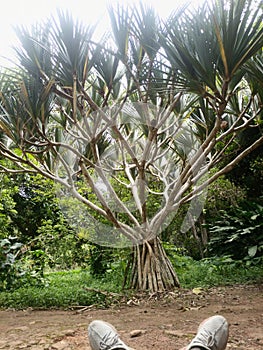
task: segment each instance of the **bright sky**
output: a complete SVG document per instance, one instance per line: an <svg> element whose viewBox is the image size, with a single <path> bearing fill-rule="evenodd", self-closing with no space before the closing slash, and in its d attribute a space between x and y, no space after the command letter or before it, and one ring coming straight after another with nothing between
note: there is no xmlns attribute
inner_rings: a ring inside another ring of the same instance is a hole
<svg viewBox="0 0 263 350"><path fill-rule="evenodd" d="M13 26L20 25L29 25L41 21L56 12L57 8L67 9L75 16L79 18L84 22L89 23L94 23L99 19L99 26L102 27L108 23L107 8L107 3L115 3L118 1L104 0L22 0L6 0L0 14L0 30L1 34L0 45L0 65L6 65L6 62L2 56L12 57L12 46L16 46L16 36L13 29ZM143 0L144 3L150 4L155 8L161 17L165 17L169 15L176 6L187 1L188 0ZM121 0L117 2L124 4L132 3L139 3L139 0ZM199 3L204 0L190 0L187 2L191 2L195 4Z"/></svg>

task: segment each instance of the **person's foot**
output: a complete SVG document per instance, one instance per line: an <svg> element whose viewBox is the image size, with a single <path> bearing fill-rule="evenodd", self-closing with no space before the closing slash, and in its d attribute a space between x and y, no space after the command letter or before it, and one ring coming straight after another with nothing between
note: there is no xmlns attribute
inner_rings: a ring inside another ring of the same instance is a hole
<svg viewBox="0 0 263 350"><path fill-rule="evenodd" d="M92 321L88 327L88 332L89 342L92 349L93 350L129 350L131 349L124 344L120 339L118 334L116 330L113 326L106 322L98 320L94 320L96 321Z"/></svg>
<svg viewBox="0 0 263 350"><path fill-rule="evenodd" d="M195 337L187 347L188 350L195 348L200 348L210 350L224 350L227 344L229 332L229 327L228 323L224 317L219 315L216 315L204 320L199 326L197 334Z"/></svg>

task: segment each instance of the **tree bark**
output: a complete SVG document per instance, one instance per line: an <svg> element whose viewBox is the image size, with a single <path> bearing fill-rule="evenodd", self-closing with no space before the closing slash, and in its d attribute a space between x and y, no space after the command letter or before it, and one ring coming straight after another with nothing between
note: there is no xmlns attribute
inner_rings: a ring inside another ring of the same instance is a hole
<svg viewBox="0 0 263 350"><path fill-rule="evenodd" d="M142 245L138 245L134 247L133 262L131 277L131 288L143 291L157 292L171 290L177 287L181 287L176 273L161 243L160 239L157 237L152 240L144 242Z"/></svg>

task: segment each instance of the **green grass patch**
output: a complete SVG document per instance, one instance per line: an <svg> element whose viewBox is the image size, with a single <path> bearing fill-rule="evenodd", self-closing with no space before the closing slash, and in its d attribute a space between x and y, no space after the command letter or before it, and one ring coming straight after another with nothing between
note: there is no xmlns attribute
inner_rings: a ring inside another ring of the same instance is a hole
<svg viewBox="0 0 263 350"><path fill-rule="evenodd" d="M0 307L5 308L19 308L19 309L28 307L39 308L63 308L74 307L84 305L89 305L108 306L109 301L105 294L94 291L90 291L86 289L93 289L111 292L119 292L121 288L114 283L114 279L100 278L95 279L91 277L89 271L83 270L71 270L73 271L54 272L46 274L45 278L46 282L46 286L26 286L13 291L3 292L0 293Z"/></svg>
<svg viewBox="0 0 263 350"><path fill-rule="evenodd" d="M0 293L0 308L13 308L20 309L29 307L36 308L68 308L73 307L95 305L99 307L108 307L113 300L107 296L107 292L112 293L122 293L121 287L123 282L122 269L115 266L114 270L109 270L104 277L92 277L88 270L77 270L54 272L46 273L45 278L46 284L39 286L36 285L32 286L28 285L11 291ZM196 261L189 257L183 256L173 256L172 260L183 288L206 287L263 282L263 268L262 263L255 265L252 264L248 265L244 262L233 261L230 257L221 258L205 259ZM98 292L103 290L105 293Z"/></svg>
<svg viewBox="0 0 263 350"><path fill-rule="evenodd" d="M246 263L245 261L236 261L228 257L212 258L196 261L190 257L178 257L178 260L173 262L181 284L183 288L205 287L219 286L239 284L255 283L259 283L263 281L263 266L262 262L259 264Z"/></svg>

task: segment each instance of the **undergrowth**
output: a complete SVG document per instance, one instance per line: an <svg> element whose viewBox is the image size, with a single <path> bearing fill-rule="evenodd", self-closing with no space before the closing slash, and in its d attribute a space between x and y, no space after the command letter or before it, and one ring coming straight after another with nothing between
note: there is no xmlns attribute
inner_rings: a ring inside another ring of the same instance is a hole
<svg viewBox="0 0 263 350"><path fill-rule="evenodd" d="M97 307L108 307L113 303L120 300L124 297L131 296L132 292L128 290L123 290L122 285L123 279L122 270L115 266L114 269L109 269L103 277L95 277L90 274L89 270L78 270L51 272L45 273L45 284L41 284L40 286L32 285L25 286L11 291L0 293L0 308L13 308L20 309L29 307L36 308L75 308L93 305ZM198 287L207 288L214 286L218 286L251 283L259 283L263 281L263 270L262 262L255 264L242 261L234 261L230 257L205 259L198 261L186 256L174 256L172 260L178 275L182 288L190 289Z"/></svg>

